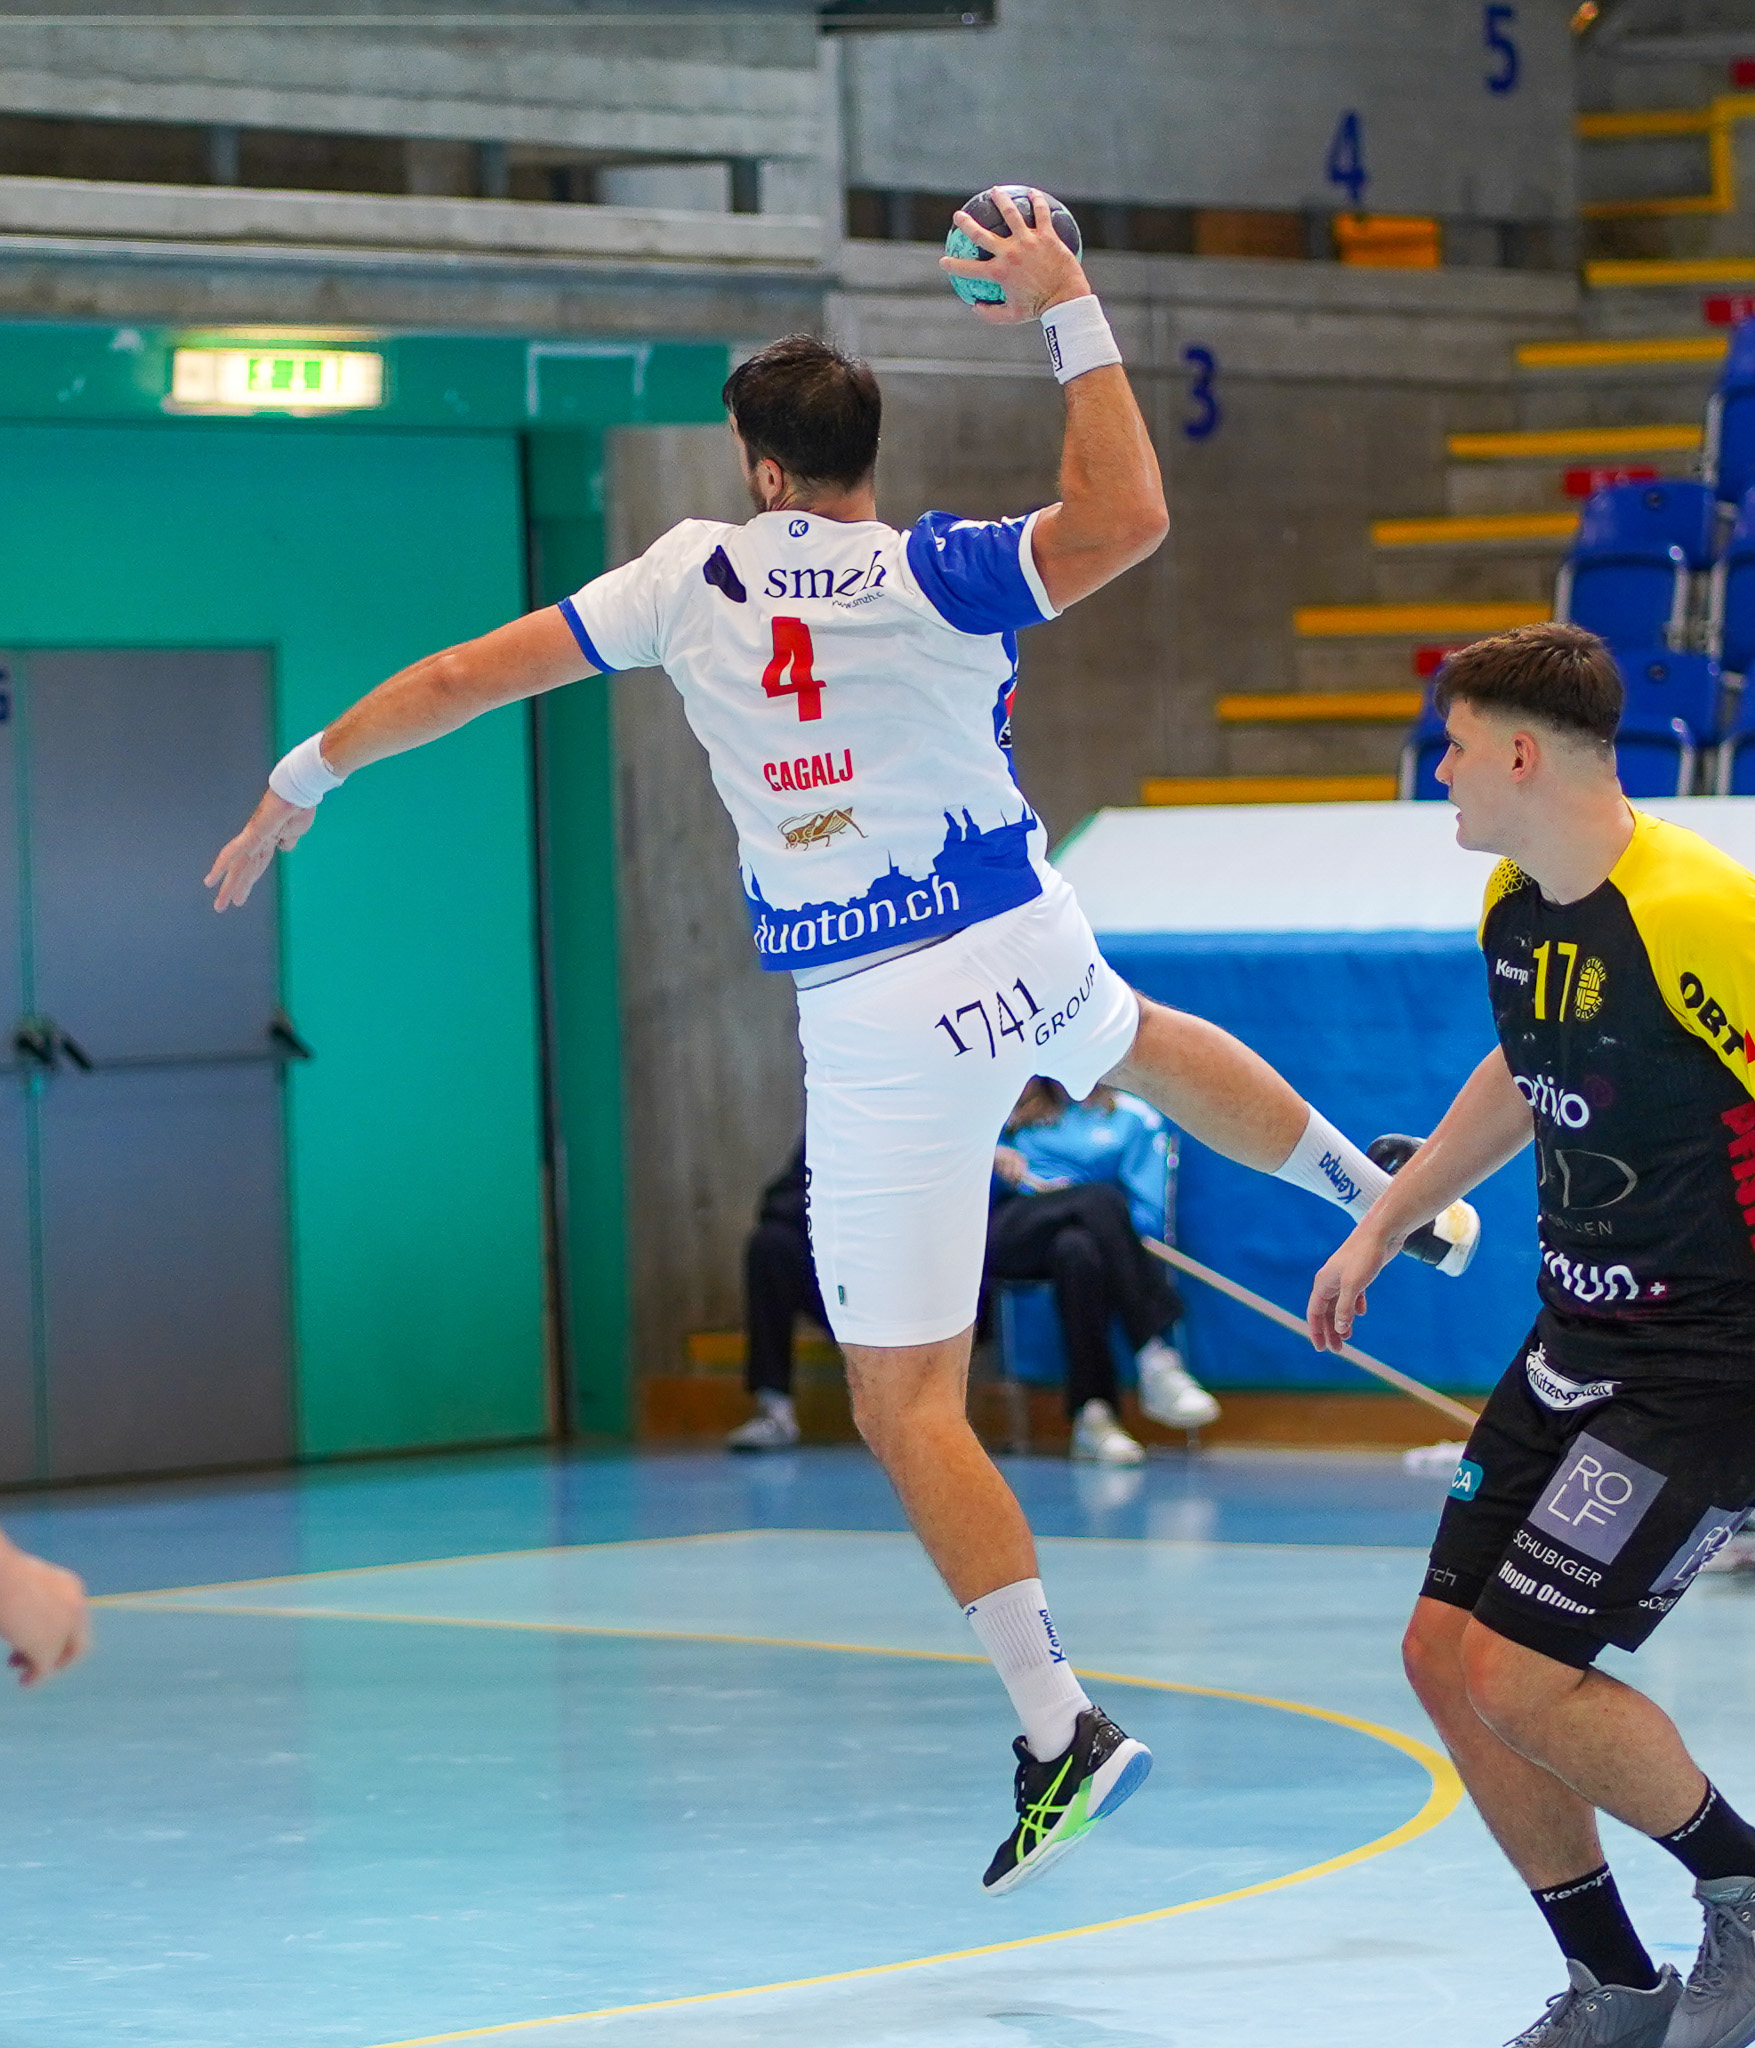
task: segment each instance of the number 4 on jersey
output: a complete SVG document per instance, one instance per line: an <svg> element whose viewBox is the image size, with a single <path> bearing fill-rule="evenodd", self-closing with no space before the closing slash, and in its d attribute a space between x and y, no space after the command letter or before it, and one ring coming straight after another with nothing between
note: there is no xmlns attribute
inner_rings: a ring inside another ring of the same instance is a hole
<svg viewBox="0 0 1755 2048"><path fill-rule="evenodd" d="M770 698L796 694L800 722L819 720L822 714L822 681L814 674L814 649L808 625L798 618L776 616L772 621L773 652L762 677L763 688ZM790 681L782 679L790 668Z"/></svg>

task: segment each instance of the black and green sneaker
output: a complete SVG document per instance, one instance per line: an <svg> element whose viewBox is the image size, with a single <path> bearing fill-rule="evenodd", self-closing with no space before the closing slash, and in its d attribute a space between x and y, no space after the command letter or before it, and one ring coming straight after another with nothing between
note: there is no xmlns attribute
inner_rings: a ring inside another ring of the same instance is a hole
<svg viewBox="0 0 1755 2048"><path fill-rule="evenodd" d="M1094 1705L1078 1715L1071 1744L1060 1756L1045 1762L1037 1760L1020 1736L1013 1744L1018 1760L1014 1790L1019 1823L1001 1845L981 1881L985 1892L996 1897L1034 1878L1075 1844L1095 1823L1116 1811L1144 1782L1152 1767L1151 1751L1127 1735Z"/></svg>

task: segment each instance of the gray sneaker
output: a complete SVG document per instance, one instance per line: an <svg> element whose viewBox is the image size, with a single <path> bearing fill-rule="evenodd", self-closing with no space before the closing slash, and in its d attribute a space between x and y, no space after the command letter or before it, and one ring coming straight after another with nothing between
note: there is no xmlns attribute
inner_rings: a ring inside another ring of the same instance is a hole
<svg viewBox="0 0 1755 2048"><path fill-rule="evenodd" d="M1625 1986L1603 1986L1583 1964L1569 1958L1567 1965L1571 1988L1551 1999L1543 2017L1507 2044L1505 2048L1665 2048L1671 2019L1683 1989L1676 1971L1666 1964L1654 1989L1642 1992Z"/></svg>
<svg viewBox="0 0 1755 2048"><path fill-rule="evenodd" d="M1665 2039L1665 2048L1748 2048L1755 2043L1755 1876L1699 1881L1694 1890L1706 1913L1702 1945Z"/></svg>

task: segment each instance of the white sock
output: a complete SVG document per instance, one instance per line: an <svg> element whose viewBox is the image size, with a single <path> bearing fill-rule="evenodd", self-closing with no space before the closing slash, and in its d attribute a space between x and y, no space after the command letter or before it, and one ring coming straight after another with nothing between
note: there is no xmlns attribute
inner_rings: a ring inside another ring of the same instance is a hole
<svg viewBox="0 0 1755 2048"><path fill-rule="evenodd" d="M1303 1134L1288 1158L1273 1175L1340 1205L1355 1222L1361 1220L1391 1179L1312 1107Z"/></svg>
<svg viewBox="0 0 1755 2048"><path fill-rule="evenodd" d="M795 1424L796 1420L793 1400L789 1394L772 1390L760 1390L757 1395L758 1405L763 1414L775 1416L789 1424Z"/></svg>
<svg viewBox="0 0 1755 2048"><path fill-rule="evenodd" d="M1060 1755L1070 1744L1078 1714L1091 1705L1062 1648L1051 1620L1040 1579L1031 1579L1002 1587L967 1606L965 1613L1006 1688L1022 1724L1026 1744L1040 1762Z"/></svg>

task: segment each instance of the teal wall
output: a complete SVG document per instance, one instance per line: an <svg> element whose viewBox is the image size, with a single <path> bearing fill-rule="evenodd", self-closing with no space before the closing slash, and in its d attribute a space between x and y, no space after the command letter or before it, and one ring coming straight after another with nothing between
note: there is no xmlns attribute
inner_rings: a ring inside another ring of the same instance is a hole
<svg viewBox="0 0 1755 2048"><path fill-rule="evenodd" d="M537 1436L545 1427L540 1131L527 716L510 708L430 748L373 769L327 803L309 839L282 866L286 1006L317 1057L288 1080L299 1442L306 1454ZM382 676L432 648L481 632L522 610L526 598L519 448L515 433L374 432L361 423L169 421L137 426L0 425L0 643L65 645L224 644L272 648L282 743L304 737Z"/></svg>

